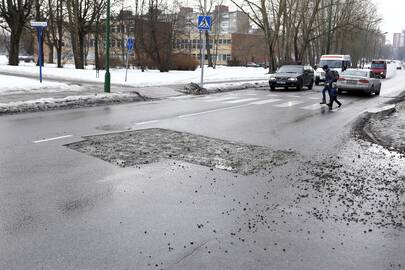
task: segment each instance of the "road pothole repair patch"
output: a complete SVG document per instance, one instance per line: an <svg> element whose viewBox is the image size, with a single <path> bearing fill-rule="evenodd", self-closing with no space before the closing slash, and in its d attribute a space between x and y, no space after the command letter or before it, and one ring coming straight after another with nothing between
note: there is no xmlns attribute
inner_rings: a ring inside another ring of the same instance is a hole
<svg viewBox="0 0 405 270"><path fill-rule="evenodd" d="M85 137L85 140L78 142L66 145L67 147L117 165L123 167L139 166L140 165L153 163L165 159L172 159L224 170L245 175L253 174L262 171L270 171L275 167L283 165L287 163L289 159L296 155L292 152L274 150L268 147L237 143L183 132L179 132L165 129L152 128L148 129Z"/></svg>

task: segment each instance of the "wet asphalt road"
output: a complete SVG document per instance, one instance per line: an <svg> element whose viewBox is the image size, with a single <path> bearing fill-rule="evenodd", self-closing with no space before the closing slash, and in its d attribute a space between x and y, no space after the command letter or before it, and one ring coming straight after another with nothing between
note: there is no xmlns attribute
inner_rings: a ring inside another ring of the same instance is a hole
<svg viewBox="0 0 405 270"><path fill-rule="evenodd" d="M200 97L185 97L159 101L103 107L4 116L0 117L1 138L0 177L0 269L404 269L405 237L403 228L386 226L380 227L372 223L347 222L343 220L313 218L307 215L306 206L317 206L317 199L299 207L290 205L295 200L297 180L289 175L299 175L303 161L317 160L326 154L341 155L346 159L368 152L350 138L351 125L363 111L382 106L405 90L405 72L399 71L383 82L382 96L369 98L361 95L342 95L343 108L330 112L319 104L319 87L312 91L283 91L247 90ZM266 175L238 175L224 171L171 160L167 160L134 168L123 168L66 148L64 144L81 140L82 136L149 127L167 128L226 140L271 147L275 149L295 151L301 158ZM374 166L371 160L363 166ZM402 162L398 156L393 162Z"/></svg>

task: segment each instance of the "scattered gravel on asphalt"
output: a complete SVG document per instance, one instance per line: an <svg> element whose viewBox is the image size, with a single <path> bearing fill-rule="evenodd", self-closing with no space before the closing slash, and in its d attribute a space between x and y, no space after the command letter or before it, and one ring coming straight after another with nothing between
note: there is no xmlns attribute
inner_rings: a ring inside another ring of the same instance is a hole
<svg viewBox="0 0 405 270"><path fill-rule="evenodd" d="M325 155L320 159L309 162L306 171L306 176L300 183L300 192L294 201L298 206L302 200L310 201L312 206L307 212L320 220L331 219L336 222L355 223L361 223L368 226L405 228L405 158L396 152L391 152L379 146L362 141L358 143L351 141L342 149L339 156L331 156Z"/></svg>
<svg viewBox="0 0 405 270"><path fill-rule="evenodd" d="M172 159L237 173L247 175L263 171L270 171L275 167L285 164L291 158L295 156L294 152L286 151L278 151L271 148L226 141L193 134L163 129L159 129L153 128L102 135L85 137L84 141L66 145L70 148L93 156L122 167L134 166L153 163L163 159Z"/></svg>

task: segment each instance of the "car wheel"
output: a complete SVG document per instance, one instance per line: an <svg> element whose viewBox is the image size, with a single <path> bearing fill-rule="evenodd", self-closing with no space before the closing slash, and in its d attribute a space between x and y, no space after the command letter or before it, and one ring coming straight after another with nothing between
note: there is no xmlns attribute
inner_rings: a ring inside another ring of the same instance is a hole
<svg viewBox="0 0 405 270"><path fill-rule="evenodd" d="M314 83L312 79L311 82L308 86L308 90L312 90L313 86L313 82Z"/></svg>
<svg viewBox="0 0 405 270"><path fill-rule="evenodd" d="M277 88L276 87L272 85L270 85L270 90L273 91Z"/></svg>
<svg viewBox="0 0 405 270"><path fill-rule="evenodd" d="M319 80L315 80L315 85L318 86L319 86L320 82Z"/></svg>
<svg viewBox="0 0 405 270"><path fill-rule="evenodd" d="M296 87L297 92L298 91L302 90L302 86L303 88L302 83L298 83Z"/></svg>
<svg viewBox="0 0 405 270"><path fill-rule="evenodd" d="M337 89L337 92L339 95L342 94L342 90L341 89Z"/></svg>
<svg viewBox="0 0 405 270"><path fill-rule="evenodd" d="M374 86L371 87L371 88L367 93L368 96L371 96L374 92L375 94L374 87Z"/></svg>

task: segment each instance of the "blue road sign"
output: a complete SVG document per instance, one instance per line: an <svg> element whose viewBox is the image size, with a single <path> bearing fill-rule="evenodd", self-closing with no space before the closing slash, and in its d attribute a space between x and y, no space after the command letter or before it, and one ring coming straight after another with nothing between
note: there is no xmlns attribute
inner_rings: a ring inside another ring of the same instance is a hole
<svg viewBox="0 0 405 270"><path fill-rule="evenodd" d="M31 26L37 30L38 48L39 63L40 75L40 81L42 84L42 75L43 57L43 53L42 48L43 50L42 44L43 46L42 38L44 29L48 26L47 22L31 22Z"/></svg>
<svg viewBox="0 0 405 270"><path fill-rule="evenodd" d="M210 16L204 16L200 15L199 17L198 15L198 30L208 30L208 32L211 28L212 17Z"/></svg>
<svg viewBox="0 0 405 270"><path fill-rule="evenodd" d="M127 39L127 43L126 46L128 51L130 51L134 49L134 46L135 42L134 38L130 37Z"/></svg>

